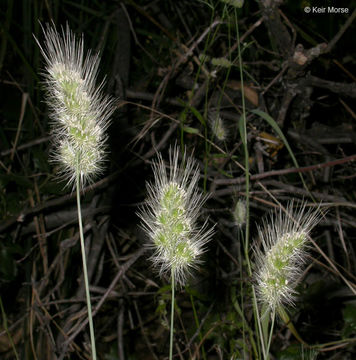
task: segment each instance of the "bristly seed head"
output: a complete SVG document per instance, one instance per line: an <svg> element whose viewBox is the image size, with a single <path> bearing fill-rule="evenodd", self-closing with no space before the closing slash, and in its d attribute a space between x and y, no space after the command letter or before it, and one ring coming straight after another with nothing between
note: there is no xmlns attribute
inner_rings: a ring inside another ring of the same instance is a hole
<svg viewBox="0 0 356 360"><path fill-rule="evenodd" d="M305 202L298 211L293 211L293 201L286 207L286 213L279 211L263 222L263 226L258 229L260 238L262 245L262 250L257 246L254 248L256 261L256 270L255 277L257 285L257 292L260 301L272 309L276 309L284 304L289 304L293 306L296 292L295 287L303 265L304 264L308 239L310 231L319 221L318 209L305 211Z"/></svg>
<svg viewBox="0 0 356 360"><path fill-rule="evenodd" d="M138 215L140 216L144 230L148 233L151 241L149 245L154 251L152 258L154 265L159 269L160 275L170 274L174 276L175 284L184 285L190 269L195 268L200 262L199 257L204 251L204 246L210 239L213 233L213 228L207 229L207 219L201 227L197 223L199 212L207 197L201 194L198 189L199 169L192 157L188 157L184 154L181 167L178 165L179 147L169 150L169 173L167 174L166 167L160 154L157 161L153 162L154 184L147 184L148 198Z"/></svg>
<svg viewBox="0 0 356 360"><path fill-rule="evenodd" d="M96 87L96 82L100 58L98 54L92 55L89 51L84 58L83 37L77 39L67 25L66 30L62 29L61 35L55 28L48 25L44 32L44 44L43 48L37 40L46 63L45 81L47 93L47 103L51 111L50 115L52 122L53 142L55 146L52 155L52 159L61 164L61 176L67 180L67 184L75 186L75 181L78 175L80 179L80 186L84 186L86 182L91 182L94 177L102 171L105 154L106 129L108 125L108 121L114 110L113 102L109 97L102 94L103 82Z"/></svg>
<svg viewBox="0 0 356 360"><path fill-rule="evenodd" d="M235 225L240 228L246 223L246 202L240 199L236 202L236 204L232 213L234 222Z"/></svg>
<svg viewBox="0 0 356 360"><path fill-rule="evenodd" d="M208 117L209 124L211 128L211 130L217 140L222 142L226 140L227 140L227 130L223 120L222 119L218 111L214 110L213 110L209 112Z"/></svg>

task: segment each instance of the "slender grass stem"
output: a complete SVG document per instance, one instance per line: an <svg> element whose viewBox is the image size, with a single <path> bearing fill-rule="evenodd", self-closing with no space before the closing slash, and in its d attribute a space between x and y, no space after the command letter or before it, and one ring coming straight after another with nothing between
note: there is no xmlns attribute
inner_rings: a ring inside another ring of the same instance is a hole
<svg viewBox="0 0 356 360"><path fill-rule="evenodd" d="M76 179L76 186L77 204L78 218L80 238L81 250L82 255L83 271L85 286L87 306L90 332L90 336L92 352L92 359L95 360L97 359L96 354L95 337L94 333L94 329L92 315L91 301L90 298L89 285L87 267L85 248L83 230L82 217L81 213L80 190L80 179L79 172L77 172Z"/></svg>
<svg viewBox="0 0 356 360"><path fill-rule="evenodd" d="M10 332L8 328L7 322L7 318L3 305L1 295L0 297L0 308L3 321L3 327L5 330L10 342L10 344L13 350L16 360L19 360L19 356L16 350L15 344L14 343Z"/></svg>
<svg viewBox="0 0 356 360"><path fill-rule="evenodd" d="M240 74L242 105L242 136L244 152L245 177L246 181L245 180L246 212L245 238L244 248L248 267L249 275L252 275L251 267L248 254L249 246L249 155L247 143L248 139L247 138L246 113L246 108L245 104L243 68L242 58L240 45L239 30L238 26L237 13L235 8L235 19L236 31L238 47L238 53Z"/></svg>
<svg viewBox="0 0 356 360"><path fill-rule="evenodd" d="M263 355L263 358L266 359L265 341L264 343L264 341L262 328L260 316L258 308L256 295L254 286L252 286L253 298L252 297L253 303L253 307L255 318L255 324L256 330L258 334L257 337L259 337L260 341L258 344L259 344Z"/></svg>
<svg viewBox="0 0 356 360"><path fill-rule="evenodd" d="M171 289L172 287L171 294L171 311L170 330L170 341L169 356L169 360L172 360L173 358L173 344L174 324L174 317L175 297L175 286L174 273L172 270L171 277Z"/></svg>
<svg viewBox="0 0 356 360"><path fill-rule="evenodd" d="M244 242L244 252L246 263L247 263L248 273L251 278L252 275L252 270L249 255L249 249L250 245L249 242L250 224L249 201L249 180L250 176L249 171L249 162L248 141L247 137L246 114L245 97L244 93L243 70L242 56L241 53L239 32L237 12L235 8L235 21L237 41L238 56L239 60L240 78L241 86L242 108L242 125L240 128L243 145L244 153L245 176L245 180L246 214L245 237ZM253 285L252 287L253 299L253 305L255 320L262 335L259 315L256 296ZM265 352L264 343L262 343L262 351L265 357Z"/></svg>
<svg viewBox="0 0 356 360"><path fill-rule="evenodd" d="M232 287L231 295L231 299L233 306L239 315L240 315L243 325L244 333L245 331L245 327L247 331L248 331L251 344L256 359L259 358L257 349L256 344L254 339L254 335L253 331L249 326L241 307L237 300L236 295L236 288L234 284ZM243 333L244 344L246 344L245 337ZM243 306L243 301L241 305Z"/></svg>
<svg viewBox="0 0 356 360"><path fill-rule="evenodd" d="M244 90L244 85L243 66L240 42L237 11L235 7L235 21L237 42L238 46L237 45L239 64L241 88L242 108L242 114L240 126L240 131L243 145L244 153L245 177L246 216L245 232L244 247L244 252L248 273L251 278L252 275L252 270L249 255L249 250L250 246L249 242L250 230L249 193L249 182L250 178L249 167L249 163L248 140L247 135L246 114L246 110ZM256 296L254 287L252 284L253 308L256 329L260 337L260 343L257 343L263 348L258 350L262 352L265 360L267 356L261 326L261 320L259 314Z"/></svg>
<svg viewBox="0 0 356 360"><path fill-rule="evenodd" d="M275 321L275 310L273 307L272 313L271 320L272 318L271 322L272 320L270 331L267 347L266 354L267 352L267 356L268 356L270 347L271 345L273 333Z"/></svg>

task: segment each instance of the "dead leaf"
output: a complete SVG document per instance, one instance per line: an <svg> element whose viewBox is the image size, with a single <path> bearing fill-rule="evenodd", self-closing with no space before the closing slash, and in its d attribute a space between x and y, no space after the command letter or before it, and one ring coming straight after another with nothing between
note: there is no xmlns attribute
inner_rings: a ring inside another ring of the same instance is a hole
<svg viewBox="0 0 356 360"><path fill-rule="evenodd" d="M251 102L251 103L257 107L258 105L258 95L256 91L253 88L246 84L244 84L244 94L245 98ZM231 80L227 82L227 86L231 89L236 90L236 91L241 90L241 81Z"/></svg>

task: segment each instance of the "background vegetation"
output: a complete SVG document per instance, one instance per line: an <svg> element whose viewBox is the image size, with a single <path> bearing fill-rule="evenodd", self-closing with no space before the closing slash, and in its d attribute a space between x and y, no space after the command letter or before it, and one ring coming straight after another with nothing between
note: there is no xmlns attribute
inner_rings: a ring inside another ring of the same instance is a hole
<svg viewBox="0 0 356 360"><path fill-rule="evenodd" d="M84 33L86 48L101 52L101 77L107 76L105 91L117 98L117 109L109 129L110 142L106 173L83 192L83 212L98 355L100 359L164 359L168 353L170 290L168 279L160 279L153 270L144 246L147 240L135 212L146 196L145 181L152 179L150 163L159 150L167 160L168 147L177 143L193 153L201 168L201 190L211 193L201 217L216 225L216 232L200 269L176 295L175 357L179 359L255 359L252 340L256 335L247 260L254 258L249 246L258 241L256 225L267 212L292 199L297 203L303 199L312 207L321 202L321 210L329 209L313 233L306 268L300 280L296 305L287 309L299 339L292 334L291 327L280 320L276 323L271 349L271 359L354 359L356 334L355 239L356 215L355 170L356 148L355 111L355 5L348 1L248 1L239 9L218 0L94 1L2 0L0 6L0 284L1 305L0 358L8 359L88 359L90 352L74 195L58 181L55 168L49 162L50 128L41 80L43 63L33 35L42 40L40 25L52 21L59 28L68 22L74 33ZM349 7L349 14L306 14L303 7L329 5ZM233 213L238 199L249 205L249 223L237 226ZM227 136L219 140L210 124L220 116ZM243 105L247 111L244 124ZM247 246L247 259L243 245Z"/></svg>

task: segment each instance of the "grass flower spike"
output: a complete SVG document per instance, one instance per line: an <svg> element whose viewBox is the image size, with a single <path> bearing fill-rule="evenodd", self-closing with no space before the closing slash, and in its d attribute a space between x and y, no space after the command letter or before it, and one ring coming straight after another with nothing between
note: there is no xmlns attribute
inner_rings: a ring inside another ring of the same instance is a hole
<svg viewBox="0 0 356 360"><path fill-rule="evenodd" d="M45 74L47 95L47 103L51 111L50 115L52 120L52 131L56 148L53 152L53 159L60 163L62 176L67 180L67 185L72 185L76 188L78 219L83 269L83 274L85 286L91 345L92 359L96 360L96 349L89 286L81 211L80 190L86 182L90 182L94 176L101 172L103 160L105 153L105 142L106 138L105 131L108 124L108 120L114 109L112 100L102 94L103 81L98 87L96 83L99 63L99 54L93 55L89 52L84 59L84 46L82 36L78 41L67 25L65 32L62 28L62 34L58 33L55 28L48 25L44 33L44 47L37 41L46 62L46 70Z"/></svg>
<svg viewBox="0 0 356 360"><path fill-rule="evenodd" d="M218 141L223 142L223 141L227 140L227 130L225 126L224 122L220 116L218 111L211 111L213 112L209 113L208 118L209 124L214 135Z"/></svg>
<svg viewBox="0 0 356 360"><path fill-rule="evenodd" d="M242 200L239 199L236 203L236 204L232 213L234 222L235 225L240 228L246 223L246 203Z"/></svg>
<svg viewBox="0 0 356 360"><path fill-rule="evenodd" d="M301 272L302 266L304 264L309 233L319 220L318 212L310 210L305 211L305 204L297 211L292 211L293 201L287 207L287 213L282 213L281 210L270 217L269 221L264 221L263 226L259 228L259 236L262 243L263 250L255 249L257 275L256 273L258 295L261 302L268 306L272 310L277 309L284 304L294 304L294 299L296 282Z"/></svg>
<svg viewBox="0 0 356 360"><path fill-rule="evenodd" d="M155 266L158 267L161 275L170 274L175 284L183 285L190 270L199 264L199 257L204 251L204 246L208 241L213 233L212 229L207 229L207 219L201 227L196 223L201 207L207 198L199 192L197 184L199 179L199 169L192 157L183 156L182 163L185 167L178 165L179 148L175 146L174 150L170 149L170 166L168 174L161 155L158 156L158 161L153 163L153 168L155 183L147 185L148 193L148 199L140 214L145 229L149 235L151 242L150 246L154 249L153 261Z"/></svg>
<svg viewBox="0 0 356 360"><path fill-rule="evenodd" d="M62 176L68 180L68 184L75 184L76 178L79 173L81 187L102 171L105 152L105 143L106 137L105 132L109 118L113 111L113 104L109 97L102 95L102 89L103 83L96 87L96 82L100 58L98 54L93 55L89 52L84 58L83 36L78 40L67 25L65 32L62 28L62 34L58 33L55 28L48 26L44 33L45 38L44 45L40 47L46 63L46 71L45 75L47 95L47 103L51 109L52 129L56 148L53 153L54 160L60 163Z"/></svg>

